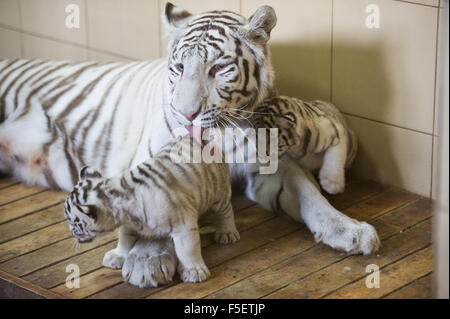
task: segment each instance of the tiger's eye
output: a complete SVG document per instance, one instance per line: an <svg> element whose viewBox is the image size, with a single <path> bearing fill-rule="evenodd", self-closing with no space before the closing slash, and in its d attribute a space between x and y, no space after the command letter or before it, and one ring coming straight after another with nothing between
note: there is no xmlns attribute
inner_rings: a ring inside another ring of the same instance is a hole
<svg viewBox="0 0 450 319"><path fill-rule="evenodd" d="M175 65L176 69L180 72L183 72L184 68L184 65L181 63L179 63Z"/></svg>
<svg viewBox="0 0 450 319"><path fill-rule="evenodd" d="M209 72L210 76L214 77L216 73L220 71L225 68L225 65L221 64L217 64L215 65L211 68Z"/></svg>

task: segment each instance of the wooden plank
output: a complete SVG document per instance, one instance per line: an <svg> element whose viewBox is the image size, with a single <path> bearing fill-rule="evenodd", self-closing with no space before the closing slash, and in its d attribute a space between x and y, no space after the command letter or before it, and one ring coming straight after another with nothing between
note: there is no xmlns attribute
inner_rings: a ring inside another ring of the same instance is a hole
<svg viewBox="0 0 450 319"><path fill-rule="evenodd" d="M274 218L276 215L257 206L251 204L251 206L235 213L235 221L237 227L241 233L246 231L258 225ZM118 277L110 277L111 282L105 282L105 287L112 287L112 295L116 290L122 297L125 290L127 292L127 298L138 298L143 297L149 294L145 289L140 289L122 282ZM213 237L213 233L202 234L201 239L202 247L208 246L214 243ZM202 220L202 225L212 227L214 224L214 215L211 214Z"/></svg>
<svg viewBox="0 0 450 319"><path fill-rule="evenodd" d="M430 273L432 269L432 248L431 245L404 258L399 261L384 268L380 269L380 287L371 289L367 288L365 282L367 278L363 278L342 288L326 297L335 299L339 298L380 298L401 287L407 283L411 282Z"/></svg>
<svg viewBox="0 0 450 319"><path fill-rule="evenodd" d="M242 195L233 195L232 200L232 205L234 212L238 212L245 209L256 205L256 203L250 200L246 197Z"/></svg>
<svg viewBox="0 0 450 319"><path fill-rule="evenodd" d="M0 269L20 277L27 275L35 271L54 264L84 252L95 248L112 241L117 238L117 231L103 236L90 243L83 244L76 248L73 238L69 238L55 243L27 254L12 259L0 264Z"/></svg>
<svg viewBox="0 0 450 319"><path fill-rule="evenodd" d="M344 194L332 195L324 193L325 196L333 207L339 210L343 210L348 208L359 202L364 200L387 189L387 187L370 181L351 181L346 184L346 188Z"/></svg>
<svg viewBox="0 0 450 319"><path fill-rule="evenodd" d="M56 287L51 290L56 293L61 294L67 297L72 298L82 298L93 294L98 291L104 287L105 283L118 282L122 280L121 270L115 270L107 268L101 268L96 271L80 277L80 288L75 288L71 289L66 287L64 284Z"/></svg>
<svg viewBox="0 0 450 319"><path fill-rule="evenodd" d="M0 270L0 298L36 298L39 296L49 299L63 298L65 297L49 290L42 288L37 285L28 282L22 279L16 277L4 271ZM25 292L17 290L17 287L22 288Z"/></svg>
<svg viewBox="0 0 450 319"><path fill-rule="evenodd" d="M12 202L25 197L38 193L43 192L45 189L41 187L34 186L30 186L25 184L16 184L11 186L4 189L0 190L0 206L10 202Z"/></svg>
<svg viewBox="0 0 450 319"><path fill-rule="evenodd" d="M43 210L9 222L0 225L0 244L10 240L57 223L65 220L64 213L64 204L60 204Z"/></svg>
<svg viewBox="0 0 450 319"><path fill-rule="evenodd" d="M384 297L382 298L391 299L432 299L432 274L430 273L425 276L418 279L407 285L400 288Z"/></svg>
<svg viewBox="0 0 450 319"><path fill-rule="evenodd" d="M314 243L313 237L307 230L302 227L302 229L258 248L242 256L230 260L210 269L211 271L211 278L204 282L194 285L186 283L181 283L152 294L147 298L201 298L216 291L240 280L260 270L276 264L311 247ZM104 294L98 297L108 296Z"/></svg>
<svg viewBox="0 0 450 319"><path fill-rule="evenodd" d="M329 293L351 282L367 276L366 269L367 265L374 264L378 265L380 268L398 260L411 253L425 247L431 243L431 222L429 219L416 226L401 233L398 233L383 242L381 250L377 255L365 257L357 256L352 256L324 268L293 283L267 296L269 298L312 298L317 299L325 296Z"/></svg>
<svg viewBox="0 0 450 319"><path fill-rule="evenodd" d="M28 214L60 203L64 201L67 194L63 192L46 191L41 193L40 193L12 203L0 206L0 224L4 223L11 220L21 217Z"/></svg>
<svg viewBox="0 0 450 319"><path fill-rule="evenodd" d="M68 226L67 221L63 221L56 224L7 242L0 244L0 263L4 262L13 258L49 245L58 241L71 237Z"/></svg>
<svg viewBox="0 0 450 319"><path fill-rule="evenodd" d="M102 261L104 253L110 249L112 249L115 243L113 243L104 247L100 247L92 251L82 254L63 262L41 270L27 276L26 279L44 286L51 288L61 284L65 282L65 276L63 277L66 265L70 262L80 265L80 275L102 268ZM274 214L251 205L251 206L236 213L236 225L240 231L244 231L272 218L274 218ZM206 246L213 243L213 233L202 235L202 246ZM212 223L213 215L210 220L206 221Z"/></svg>
<svg viewBox="0 0 450 319"><path fill-rule="evenodd" d="M384 214L387 212L400 207L420 198L419 196L396 188L392 188L381 192L374 196L368 199L350 207L343 212L350 217L355 218L359 220L365 221L376 218L376 217Z"/></svg>
<svg viewBox="0 0 450 319"><path fill-rule="evenodd" d="M34 272L22 278L44 288L51 288L63 284L65 281L67 276L66 269L67 265L72 264L78 265L80 272L80 276L101 268L104 254L115 247L118 241L114 241L96 248L62 261L50 266Z"/></svg>
<svg viewBox="0 0 450 319"><path fill-rule="evenodd" d="M273 241L283 236L296 230L299 226L286 219L280 217L276 217L267 221L252 228L245 232L241 233L241 241L233 245L223 245L213 244L203 248L202 252L205 262L209 267L213 267L227 260L245 253L257 247ZM94 283L89 286L83 285L78 289L69 289L63 284L53 290L64 295L77 298L86 298L94 292L102 290L123 281L120 273L109 269L101 269L87 275L87 282Z"/></svg>
<svg viewBox="0 0 450 319"><path fill-rule="evenodd" d="M165 297L172 298L171 295L177 298L177 292L179 291L183 298L187 296L184 295L186 291L184 284L172 286L164 289L158 288L148 293L144 290L121 283L123 284L118 285L92 296L94 298L123 298L124 296L134 298L140 298L146 295L152 294L161 290L162 292L155 295L156 298L160 295ZM358 182L349 184L357 187L347 187L347 191L343 194L333 197L340 200L335 202L338 206L343 207L357 203L364 199L370 198L386 189L386 188L371 182ZM308 230L305 229L304 232L313 242L309 243L313 246L314 242ZM194 294L191 296L196 296L190 285L189 291ZM167 294L163 291L169 289ZM183 287L178 290L178 289L177 286ZM351 196L352 193L358 196ZM267 260L271 261L272 257ZM127 294L123 294L125 290ZM196 284L195 287L199 287ZM205 283L199 284L204 285ZM247 267L248 269L252 269ZM191 297L190 293L189 297Z"/></svg>
<svg viewBox="0 0 450 319"><path fill-rule="evenodd" d="M20 182L15 181L10 178L5 178L7 177L0 176L0 190L4 188L8 187L12 185L18 184Z"/></svg>
<svg viewBox="0 0 450 319"><path fill-rule="evenodd" d="M258 298L269 294L289 284L330 264L339 261L347 256L338 252L325 245L314 245L311 249L290 258L281 263L260 272L226 288L210 295L211 298ZM403 202L399 202L393 206L391 201L384 202L380 197L378 204L378 209L372 208L372 212L374 216L379 216L381 211L388 209L392 210L398 206L402 206ZM397 233L397 229L390 227L385 228L390 228L390 235ZM360 256L356 256L363 260L368 257ZM388 230L381 232L387 235ZM375 203L372 199L368 199L371 203ZM403 228L406 228L412 224L408 224ZM385 227L383 223L380 227Z"/></svg>

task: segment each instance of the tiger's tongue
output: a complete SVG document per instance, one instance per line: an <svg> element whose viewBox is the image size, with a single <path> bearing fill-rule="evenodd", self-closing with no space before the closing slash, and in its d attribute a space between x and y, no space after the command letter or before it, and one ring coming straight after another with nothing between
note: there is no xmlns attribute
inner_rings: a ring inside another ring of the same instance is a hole
<svg viewBox="0 0 450 319"><path fill-rule="evenodd" d="M191 126L185 126L185 127L188 131L191 137L192 137L203 147L205 146L204 142L202 140L203 127L190 125Z"/></svg>

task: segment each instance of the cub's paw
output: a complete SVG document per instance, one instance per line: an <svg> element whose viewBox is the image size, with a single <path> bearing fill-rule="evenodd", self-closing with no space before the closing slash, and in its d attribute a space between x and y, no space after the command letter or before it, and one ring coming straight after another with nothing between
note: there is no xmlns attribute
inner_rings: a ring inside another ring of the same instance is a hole
<svg viewBox="0 0 450 319"><path fill-rule="evenodd" d="M205 281L210 276L210 272L206 265L202 265L204 266L200 266L189 268L183 268L179 269L179 273L181 278L183 282L187 282L194 283Z"/></svg>
<svg viewBox="0 0 450 319"><path fill-rule="evenodd" d="M233 230L221 231L217 230L215 233L214 239L216 243L223 244L233 244L240 240L240 235L236 228Z"/></svg>
<svg viewBox="0 0 450 319"><path fill-rule="evenodd" d="M167 284L171 282L176 268L176 262L175 257L169 254L165 254L150 256L144 251L138 251L130 252L126 259L122 269L122 276L125 282L143 288L157 287L159 285Z"/></svg>
<svg viewBox="0 0 450 319"><path fill-rule="evenodd" d="M106 268L118 269L122 268L123 265L125 261L126 255L118 253L116 249L112 249L105 254L103 260L103 266L108 267Z"/></svg>
<svg viewBox="0 0 450 319"><path fill-rule="evenodd" d="M343 174L328 174L324 172L321 172L319 176L320 184L323 190L324 189L327 193L332 194L339 194L344 192L345 188L345 175Z"/></svg>

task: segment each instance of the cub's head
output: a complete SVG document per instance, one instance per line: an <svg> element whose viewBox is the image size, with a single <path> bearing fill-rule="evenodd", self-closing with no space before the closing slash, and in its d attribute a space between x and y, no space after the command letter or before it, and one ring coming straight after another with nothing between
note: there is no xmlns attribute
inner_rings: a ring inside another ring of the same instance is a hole
<svg viewBox="0 0 450 319"><path fill-rule="evenodd" d="M79 243L89 242L103 233L115 229L114 221L111 216L100 199L102 186L105 182L100 173L89 167L84 167L80 170L79 177L79 181L74 187L72 191L67 197L64 209L65 216L69 224L69 229L76 241Z"/></svg>
<svg viewBox="0 0 450 319"><path fill-rule="evenodd" d="M274 10L268 6L261 7L248 19L238 14L227 11L213 11L194 15L167 2L163 16L170 38L168 64L168 84L171 94L171 98L168 104L169 112L178 123L189 130L193 126L206 128L232 126L232 122L249 116L256 105L271 93L273 81L273 74L267 42L276 23L276 16Z"/></svg>

